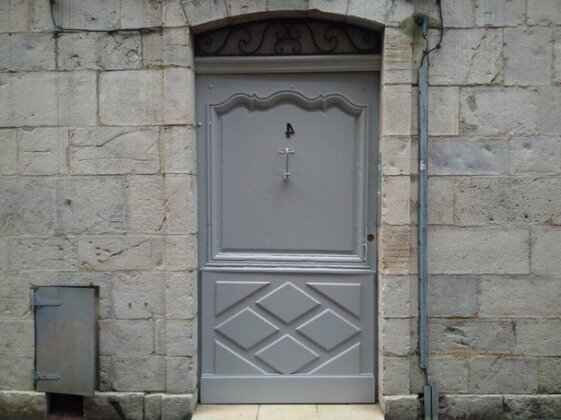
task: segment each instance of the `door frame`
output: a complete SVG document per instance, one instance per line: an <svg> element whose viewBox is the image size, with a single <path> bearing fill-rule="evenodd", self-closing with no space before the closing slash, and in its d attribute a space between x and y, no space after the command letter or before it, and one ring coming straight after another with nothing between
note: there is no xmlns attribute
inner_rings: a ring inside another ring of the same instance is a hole
<svg viewBox="0 0 561 420"><path fill-rule="evenodd" d="M368 267L361 269L347 266L333 267L310 267L303 270L310 273L358 273L368 271L373 271L374 303L374 325L376 329L373 332L374 351L372 355L375 381L374 394L375 401L379 403L379 393L380 379L378 373L378 299L378 232L381 215L379 195L382 176L379 153L381 104L379 100L381 94L382 82L381 78L382 64L381 54L361 55L350 55L275 56L245 56L197 57L193 59L195 78L200 74L251 74L274 73L338 73L367 72L378 73L378 105L374 139L368 148L367 168L368 172L367 188L375 186L376 191L368 193L366 203L370 210L365 215L366 223L375 237L367 254ZM197 168L197 192L198 230L197 245L198 257L197 280L197 305L199 316L202 305L202 266L207 260L209 236L207 222L208 203L200 198L201 188L206 188L208 176L207 151L198 140L196 144ZM201 384L203 347L202 333L202 317L198 316L197 382ZM252 271L275 272L275 266L261 266L254 264L237 267L230 267L227 271ZM283 272L302 271L301 267L283 267ZM195 128L201 127L195 115ZM197 95L195 91L195 109L197 109ZM370 211L374 211L375 219L369 215ZM199 402L201 397L199 390Z"/></svg>

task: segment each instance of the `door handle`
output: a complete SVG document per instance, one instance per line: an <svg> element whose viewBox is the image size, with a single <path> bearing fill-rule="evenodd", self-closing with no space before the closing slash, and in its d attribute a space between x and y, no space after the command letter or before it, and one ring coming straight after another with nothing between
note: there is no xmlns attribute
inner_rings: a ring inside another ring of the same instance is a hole
<svg viewBox="0 0 561 420"><path fill-rule="evenodd" d="M286 157L285 164L284 181L288 183L289 177L290 179L291 174L289 170L289 159L290 155L294 154L295 150L292 148L285 147L287 148L283 148L279 149L279 153L285 155Z"/></svg>

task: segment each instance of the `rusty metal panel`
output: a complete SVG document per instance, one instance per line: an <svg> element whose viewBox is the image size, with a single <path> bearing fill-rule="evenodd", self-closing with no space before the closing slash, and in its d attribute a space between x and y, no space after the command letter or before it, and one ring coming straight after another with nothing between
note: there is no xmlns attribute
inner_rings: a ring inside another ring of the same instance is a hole
<svg viewBox="0 0 561 420"><path fill-rule="evenodd" d="M45 286L34 288L32 302L35 314L35 368L33 374L36 390L46 392L79 395L93 395L96 386L97 336L97 308L96 289L84 287L61 287Z"/></svg>

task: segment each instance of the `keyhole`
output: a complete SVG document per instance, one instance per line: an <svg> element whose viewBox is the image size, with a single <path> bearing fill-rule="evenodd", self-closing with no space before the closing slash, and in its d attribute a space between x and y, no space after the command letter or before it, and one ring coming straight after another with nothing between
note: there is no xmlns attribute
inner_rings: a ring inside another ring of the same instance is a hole
<svg viewBox="0 0 561 420"><path fill-rule="evenodd" d="M368 234L367 236L367 240L369 241L373 241L375 238L374 234Z"/></svg>

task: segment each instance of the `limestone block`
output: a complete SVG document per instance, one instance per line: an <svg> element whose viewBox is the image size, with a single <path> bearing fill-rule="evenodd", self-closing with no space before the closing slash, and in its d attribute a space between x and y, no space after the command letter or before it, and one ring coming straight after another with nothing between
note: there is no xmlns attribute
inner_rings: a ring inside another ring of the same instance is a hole
<svg viewBox="0 0 561 420"><path fill-rule="evenodd" d="M96 114L96 77L94 72L30 72L28 73L0 73L0 127L51 125L94 125L97 119Z"/></svg>
<svg viewBox="0 0 561 420"><path fill-rule="evenodd" d="M561 294L561 280L555 277L535 276L530 276L483 276L480 281L480 289L478 298L479 304L479 317L511 317L515 318L542 317L560 317L561 309L558 304Z"/></svg>
<svg viewBox="0 0 561 420"><path fill-rule="evenodd" d="M407 356L411 351L411 332L410 319L384 318L380 320L381 332L380 341L384 355L401 356Z"/></svg>
<svg viewBox="0 0 561 420"><path fill-rule="evenodd" d="M405 1L394 1L390 0L390 2L386 22L387 26L394 26L392 27L403 25L408 23L404 22L415 13L415 6L413 2Z"/></svg>
<svg viewBox="0 0 561 420"><path fill-rule="evenodd" d="M103 127L79 128L70 130L70 167L73 174L93 175L124 174L130 173L143 174L150 174L157 173L160 167L158 146L159 130L155 127L125 127L121 128Z"/></svg>
<svg viewBox="0 0 561 420"><path fill-rule="evenodd" d="M412 62L412 42L411 37L398 28L389 27L384 31L383 56L383 68L382 72L383 78L383 84L411 83L413 71ZM353 0L350 5L359 4L362 10L373 11L378 19L385 19L381 15L385 11L380 11L371 4L369 0ZM364 5L368 2L369 6Z"/></svg>
<svg viewBox="0 0 561 420"><path fill-rule="evenodd" d="M175 395L169 394L164 394L162 397L162 419L188 419L194 411L197 400L196 389L193 394L179 394Z"/></svg>
<svg viewBox="0 0 561 420"><path fill-rule="evenodd" d="M161 420L162 398L164 394L145 394L144 397L144 420Z"/></svg>
<svg viewBox="0 0 561 420"><path fill-rule="evenodd" d="M193 392L197 384L196 363L196 358L186 357L166 357L166 391L169 393L182 393Z"/></svg>
<svg viewBox="0 0 561 420"><path fill-rule="evenodd" d="M267 0L267 11L291 10L306 10L307 6L308 0Z"/></svg>
<svg viewBox="0 0 561 420"><path fill-rule="evenodd" d="M336 14L346 15L348 10L349 4L349 0L308 0L308 10L318 10L324 12Z"/></svg>
<svg viewBox="0 0 561 420"><path fill-rule="evenodd" d="M141 35L133 33L114 33L110 34L98 33L68 33L60 35L57 45L57 65L59 69L68 70L77 70L90 69L94 70L135 69L141 68L142 62Z"/></svg>
<svg viewBox="0 0 561 420"><path fill-rule="evenodd" d="M447 393L466 393L468 390L468 370L469 362L465 359L446 356L431 356L429 361L430 369L431 383L437 386L438 392L442 394ZM411 358L412 384L412 392L419 393L423 393L424 389L424 378L418 365L418 358Z"/></svg>
<svg viewBox="0 0 561 420"><path fill-rule="evenodd" d="M411 215L411 195L410 186L411 182L409 176L390 176L382 178L382 192L381 196L382 206L382 218L383 222L392 225L402 225L410 223Z"/></svg>
<svg viewBox="0 0 561 420"><path fill-rule="evenodd" d="M29 356L26 357L14 355L0 355L0 368L2 372L0 376L0 390L33 390L34 386L32 382L30 373L34 365L33 357ZM0 401L0 413L5 413L3 410L2 404Z"/></svg>
<svg viewBox="0 0 561 420"><path fill-rule="evenodd" d="M163 151L163 164L165 173L179 173L196 174L196 148L195 133L192 127L188 126L174 126L162 128L161 135L161 144Z"/></svg>
<svg viewBox="0 0 561 420"><path fill-rule="evenodd" d="M538 93L534 90L530 90L514 88L506 88L479 87L475 88L462 88L460 96L460 127L463 133L470 134L480 134L485 136L534 134L537 129L538 111Z"/></svg>
<svg viewBox="0 0 561 420"><path fill-rule="evenodd" d="M100 355L107 355L143 354L147 355L152 353L154 349L154 339L153 324L151 321L137 320L133 321L113 320L107 320L100 323Z"/></svg>
<svg viewBox="0 0 561 420"><path fill-rule="evenodd" d="M117 126L140 125L154 125L163 123L162 107L163 97L163 76L161 71L151 70L125 71L101 73L100 78L100 92L99 97L100 117L103 124ZM184 93L176 85L175 90Z"/></svg>
<svg viewBox="0 0 561 420"><path fill-rule="evenodd" d="M165 231L172 234L193 233L197 233L197 204L196 177L189 175L174 175L165 176L166 211L165 226Z"/></svg>
<svg viewBox="0 0 561 420"><path fill-rule="evenodd" d="M196 320L182 321L177 321L167 320L165 326L165 334L166 354L169 356L194 356L196 352L197 329Z"/></svg>
<svg viewBox="0 0 561 420"><path fill-rule="evenodd" d="M77 256L78 249L78 244L77 240L68 238L15 238L10 241L10 267L14 270L73 270L77 269L79 262Z"/></svg>
<svg viewBox="0 0 561 420"><path fill-rule="evenodd" d="M485 358L484 357L471 359L469 369L469 391L478 394L495 394L499 393L516 394L524 394L535 393L537 390L537 364L535 360L515 359L506 359L493 357Z"/></svg>
<svg viewBox="0 0 561 420"><path fill-rule="evenodd" d="M384 414L384 420L417 420L420 407L417 395L381 395L380 399Z"/></svg>
<svg viewBox="0 0 561 420"><path fill-rule="evenodd" d="M184 28L179 28L165 29L163 32L163 64L168 65L186 67L192 67L193 65L192 49L190 39L190 30L185 26Z"/></svg>
<svg viewBox="0 0 561 420"><path fill-rule="evenodd" d="M492 274L529 273L529 257L528 253L529 239L528 231L524 229L476 228L433 227L429 228L429 271L434 274L483 274L488 273Z"/></svg>
<svg viewBox="0 0 561 420"><path fill-rule="evenodd" d="M7 270L9 266L8 259L8 242L7 238L0 238L0 270ZM0 276L0 279L2 279L2 276Z"/></svg>
<svg viewBox="0 0 561 420"><path fill-rule="evenodd" d="M162 1L144 0L120 0L120 28L132 28L155 27L161 26L162 22Z"/></svg>
<svg viewBox="0 0 561 420"><path fill-rule="evenodd" d="M48 32L54 30L54 26L51 18L50 7L50 0L34 0L30 2L31 4L31 23L32 31L37 32Z"/></svg>
<svg viewBox="0 0 561 420"><path fill-rule="evenodd" d="M98 373L99 377L99 391L110 391L112 388L112 361L111 356L99 356L99 369Z"/></svg>
<svg viewBox="0 0 561 420"><path fill-rule="evenodd" d="M25 32L27 29L29 18L29 8L26 0L5 0L0 3L0 32Z"/></svg>
<svg viewBox="0 0 561 420"><path fill-rule="evenodd" d="M392 7L391 2L388 0L373 2L369 0L349 0L348 13L349 16L367 19L378 23L382 25L386 23L388 15ZM389 33L385 33L386 40Z"/></svg>
<svg viewBox="0 0 561 420"><path fill-rule="evenodd" d="M165 124L193 124L194 92L194 74L192 70L184 68L166 68L163 73L164 83L164 90L163 107L164 115L163 117Z"/></svg>
<svg viewBox="0 0 561 420"><path fill-rule="evenodd" d="M411 135L412 91L411 85L388 85L382 87L382 93L384 100L382 110L381 127L381 133L386 136L391 135Z"/></svg>
<svg viewBox="0 0 561 420"><path fill-rule="evenodd" d="M524 23L525 15L525 0L486 0L484 1L478 1L476 11L476 24L479 26L497 27L510 26L516 26Z"/></svg>
<svg viewBox="0 0 561 420"><path fill-rule="evenodd" d="M246 14L250 13L263 12L267 10L267 0L227 0L228 12L228 16L234 16Z"/></svg>
<svg viewBox="0 0 561 420"><path fill-rule="evenodd" d="M82 265L88 267L98 270L125 270L152 269L156 266L160 265L162 261L162 239L157 237L122 236L124 237L100 237L88 239L84 238L79 241L79 254Z"/></svg>
<svg viewBox="0 0 561 420"><path fill-rule="evenodd" d="M18 150L17 139L18 134L16 129L0 129L0 175L12 175L16 173L17 169L17 148Z"/></svg>
<svg viewBox="0 0 561 420"><path fill-rule="evenodd" d="M0 321L0 325L2 332L2 341L0 344L0 355L7 355L23 357L34 357L34 323L32 319L24 320L8 320L4 319Z"/></svg>
<svg viewBox="0 0 561 420"><path fill-rule="evenodd" d="M94 397L86 397L84 400L84 414L87 419L97 420L120 419L112 405L111 402L118 401L127 419L143 419L143 394L129 392L125 393L115 392L96 392Z"/></svg>
<svg viewBox="0 0 561 420"><path fill-rule="evenodd" d="M521 419L539 418L542 419L552 419L559 416L561 412L561 396L557 395L523 395L519 396L513 395L506 395L504 399L504 404L507 408L505 410L512 414L512 418Z"/></svg>
<svg viewBox="0 0 561 420"><path fill-rule="evenodd" d="M502 52L503 42L502 29L462 29L460 30L447 30L445 36L446 40L439 51L430 57L430 83L436 85L463 85L500 83L503 78L503 61ZM449 5L444 10L452 10L453 6ZM445 18L447 28L448 22ZM469 3L461 0L465 4Z"/></svg>
<svg viewBox="0 0 561 420"><path fill-rule="evenodd" d="M193 319L197 312L197 274L195 270L191 272L169 273L166 280L165 301L165 314L168 319Z"/></svg>
<svg viewBox="0 0 561 420"><path fill-rule="evenodd" d="M561 162L561 141L559 138L539 137L522 137L510 139L509 143L510 173L514 175L539 174L558 174L561 169L560 160Z"/></svg>
<svg viewBox="0 0 561 420"><path fill-rule="evenodd" d="M113 287L112 294L115 317L122 319L150 319L163 316L165 308L165 275L161 273L143 272L128 272L126 273L116 273L113 277Z"/></svg>
<svg viewBox="0 0 561 420"><path fill-rule="evenodd" d="M527 28L504 28L505 84L522 86L527 85L550 85L552 76L552 51L553 41L551 28L541 27L537 27Z"/></svg>
<svg viewBox="0 0 561 420"><path fill-rule="evenodd" d="M539 388L539 393L554 393L558 394L561 393L561 382L559 379L561 376L561 357L546 357L544 358L540 358L538 362Z"/></svg>
<svg viewBox="0 0 561 420"><path fill-rule="evenodd" d="M188 22L191 27L225 18L227 17L227 13L226 0L182 0L181 4L183 8Z"/></svg>
<svg viewBox="0 0 561 420"><path fill-rule="evenodd" d="M52 34L45 34L32 33L28 34L4 34L0 35L0 70L19 71L44 70L54 70L56 65L55 56L55 40Z"/></svg>
<svg viewBox="0 0 561 420"><path fill-rule="evenodd" d="M475 22L475 16L476 8L473 0L448 0L447 2L443 7L442 11L446 28L470 28L474 26Z"/></svg>
<svg viewBox="0 0 561 420"><path fill-rule="evenodd" d="M561 3L556 0L528 0L527 8L528 18L528 25L536 25L561 24Z"/></svg>
<svg viewBox="0 0 561 420"><path fill-rule="evenodd" d="M161 356L115 356L113 359L114 379L113 384L116 391L163 391L165 388L165 357ZM142 401L140 404L142 410Z"/></svg>
<svg viewBox="0 0 561 420"><path fill-rule="evenodd" d="M561 28L557 28L554 32L554 49L553 53L554 57L554 82L561 83Z"/></svg>
<svg viewBox="0 0 561 420"><path fill-rule="evenodd" d="M428 184L428 224L435 225L441 224L448 225L454 224L453 214L454 208L454 179L451 177L429 177Z"/></svg>
<svg viewBox="0 0 561 420"><path fill-rule="evenodd" d="M384 225L379 233L379 240L381 241L379 246L380 252L380 269L383 274L408 274L416 272L416 257L414 245L416 239L414 230L409 226L396 226Z"/></svg>
<svg viewBox="0 0 561 420"><path fill-rule="evenodd" d="M541 134L556 136L558 136L561 131L561 117L560 119L558 110L561 105L561 87L556 86L554 87L540 88L538 92L538 128Z"/></svg>
<svg viewBox="0 0 561 420"><path fill-rule="evenodd" d="M516 322L516 344L514 348L514 353L527 356L531 355L546 356L561 356L561 320L523 320Z"/></svg>
<svg viewBox="0 0 561 420"><path fill-rule="evenodd" d="M164 226L166 214L165 209L164 178L161 176L132 176L128 178L127 190L128 230L142 233L161 232Z"/></svg>
<svg viewBox="0 0 561 420"><path fill-rule="evenodd" d="M476 315L477 311L477 279L473 276L431 276L429 280L429 285L428 289L429 297L429 316L434 317L472 317Z"/></svg>
<svg viewBox="0 0 561 420"><path fill-rule="evenodd" d="M24 234L45 234L50 232L54 228L55 216L55 185L53 180L45 179L21 178L2 178L0 181L0 232L5 235Z"/></svg>
<svg viewBox="0 0 561 420"><path fill-rule="evenodd" d="M384 395L389 395L408 394L410 387L410 362L408 357L398 357L384 356L380 358L380 366L379 368L381 385L381 389L380 393Z"/></svg>
<svg viewBox="0 0 561 420"><path fill-rule="evenodd" d="M121 3L113 0L94 0L85 2L81 0L62 0L55 3L54 14L56 20L60 26L67 28L105 30L118 29L120 25L120 13Z"/></svg>
<svg viewBox="0 0 561 420"><path fill-rule="evenodd" d="M408 175L411 171L411 140L409 137L389 136L382 136L380 139L380 148L382 171L382 175Z"/></svg>
<svg viewBox="0 0 561 420"><path fill-rule="evenodd" d="M162 23L164 27L179 27L186 26L187 22L185 14L179 0L164 0L162 7Z"/></svg>
<svg viewBox="0 0 561 420"><path fill-rule="evenodd" d="M552 227L550 228L538 228L532 229L532 247L531 251L532 255L532 272L538 274L556 274L561 273L561 249L558 245L561 238L561 229L557 227Z"/></svg>
<svg viewBox="0 0 561 420"><path fill-rule="evenodd" d="M460 395L446 394L442 396L442 405L440 409L440 414L443 418L450 419L464 418L479 419L510 420L512 418L509 413L504 412L503 395Z"/></svg>
<svg viewBox="0 0 561 420"><path fill-rule="evenodd" d="M381 278L381 289L379 303L379 312L385 317L397 317L404 318L412 316L416 311L416 297L413 292L414 286L417 280L415 276L393 276L383 275Z"/></svg>
<svg viewBox="0 0 561 420"><path fill-rule="evenodd" d="M151 32L142 34L142 61L144 69L159 68L163 65L163 54L164 50L163 45L163 33L157 32Z"/></svg>
<svg viewBox="0 0 561 420"><path fill-rule="evenodd" d="M554 177L523 177L506 177L502 178L482 177L471 177L457 180L455 187L455 220L458 225L514 224L525 225L529 223L540 223L557 224L561 223L561 180Z"/></svg>
<svg viewBox="0 0 561 420"><path fill-rule="evenodd" d="M61 180L59 186L57 194L58 230L65 233L101 233L124 232L126 227L125 222L125 187L123 178L113 177L72 177Z"/></svg>
<svg viewBox="0 0 561 420"><path fill-rule="evenodd" d="M66 163L67 165L66 153L68 145L68 133L66 129L58 128L38 128L31 130L23 130L19 139L18 164L18 173L25 175L44 175L63 174L67 172Z"/></svg>
<svg viewBox="0 0 561 420"><path fill-rule="evenodd" d="M0 391L0 412L6 419L33 420L41 418L45 416L46 408L46 399L44 393L25 391Z"/></svg>
<svg viewBox="0 0 561 420"><path fill-rule="evenodd" d="M429 134L434 136L455 135L459 135L459 88L455 87L433 87L429 93Z"/></svg>
<svg viewBox="0 0 561 420"><path fill-rule="evenodd" d="M514 348L515 342L515 335L514 326L511 321L484 321L462 320L441 320L431 319L429 326L429 351L436 353L476 353L510 354Z"/></svg>
<svg viewBox="0 0 561 420"><path fill-rule="evenodd" d="M169 234L164 237L163 252L163 264L162 268L169 271L182 271L186 270L191 271L197 267L197 254L196 235L171 235Z"/></svg>

